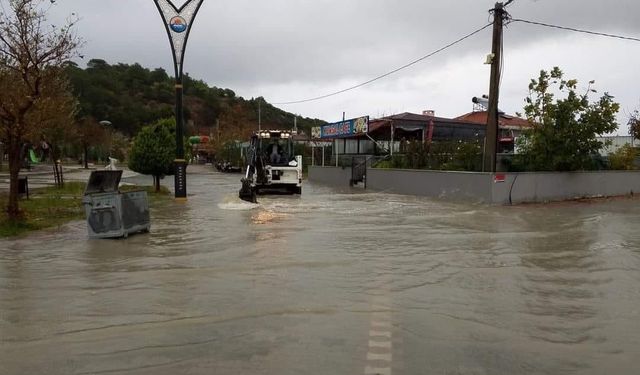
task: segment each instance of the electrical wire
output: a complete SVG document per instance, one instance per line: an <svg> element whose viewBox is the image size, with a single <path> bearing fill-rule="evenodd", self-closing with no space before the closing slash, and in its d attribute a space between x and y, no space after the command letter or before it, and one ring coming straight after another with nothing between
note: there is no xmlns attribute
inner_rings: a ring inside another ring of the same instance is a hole
<svg viewBox="0 0 640 375"><path fill-rule="evenodd" d="M569 27L560 26L556 25L539 22L521 19L514 18L509 21L512 22L520 22L534 25L547 27L582 33L593 35L626 40L640 42L640 38L617 35L580 29Z"/></svg>
<svg viewBox="0 0 640 375"><path fill-rule="evenodd" d="M410 67L435 55L469 38L492 26L492 22L452 42L430 53L404 65L391 71L361 83L335 92L311 98L293 101L272 103L274 105L282 105L297 104L315 101L338 95L350 91L357 89L389 76Z"/></svg>

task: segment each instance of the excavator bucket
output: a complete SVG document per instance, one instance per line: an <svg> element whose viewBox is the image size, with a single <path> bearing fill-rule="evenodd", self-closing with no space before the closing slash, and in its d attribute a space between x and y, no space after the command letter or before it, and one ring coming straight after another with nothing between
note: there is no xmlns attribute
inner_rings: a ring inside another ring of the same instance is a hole
<svg viewBox="0 0 640 375"><path fill-rule="evenodd" d="M242 186L239 192L239 198L242 200L252 203L257 203L257 195L255 189L251 185L250 181L246 179L242 179L241 182L242 182Z"/></svg>

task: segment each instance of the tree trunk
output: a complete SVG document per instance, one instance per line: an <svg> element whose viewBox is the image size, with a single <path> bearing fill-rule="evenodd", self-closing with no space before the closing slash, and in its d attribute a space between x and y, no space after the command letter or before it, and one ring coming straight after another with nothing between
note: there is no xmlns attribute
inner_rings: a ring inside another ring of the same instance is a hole
<svg viewBox="0 0 640 375"><path fill-rule="evenodd" d="M18 221L21 217L18 200L19 196L18 192L19 188L19 174L22 162L21 147L20 143L12 140L14 142L9 142L8 147L10 178L10 184L9 199L7 209L8 217L10 221Z"/></svg>
<svg viewBox="0 0 640 375"><path fill-rule="evenodd" d="M153 176L154 182L155 191L157 194L160 190L160 177L159 175L155 175Z"/></svg>
<svg viewBox="0 0 640 375"><path fill-rule="evenodd" d="M88 159L87 161L88 155L88 147L87 145L83 145L84 153L84 169L88 169Z"/></svg>

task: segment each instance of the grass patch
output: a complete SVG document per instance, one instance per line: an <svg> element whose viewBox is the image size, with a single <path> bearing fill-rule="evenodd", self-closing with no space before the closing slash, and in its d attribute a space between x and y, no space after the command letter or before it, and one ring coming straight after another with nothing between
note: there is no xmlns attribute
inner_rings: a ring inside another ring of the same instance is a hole
<svg viewBox="0 0 640 375"><path fill-rule="evenodd" d="M60 226L74 220L81 220L85 218L84 209L82 205L82 199L86 184L82 182L66 182L63 188L49 187L30 190L30 200L21 199L19 204L23 214L23 219L18 222L12 222L8 220L5 210L8 202L8 192L0 193L0 204L2 211L0 218L0 238L18 236L33 231ZM148 194L150 205L170 198L170 191L163 186L159 193L155 193L153 187L127 186L122 186L120 191L146 190Z"/></svg>
<svg viewBox="0 0 640 375"><path fill-rule="evenodd" d="M0 221L0 237L7 237L16 236L31 231L44 229L61 225L70 221L81 219L85 216L81 202L85 183L69 182L61 189L50 187L32 190L30 196L30 200L22 199L19 204L20 208L23 212L23 219L18 222L10 222L4 212ZM0 203L4 209L7 206L8 198L8 193L2 193L0 196Z"/></svg>

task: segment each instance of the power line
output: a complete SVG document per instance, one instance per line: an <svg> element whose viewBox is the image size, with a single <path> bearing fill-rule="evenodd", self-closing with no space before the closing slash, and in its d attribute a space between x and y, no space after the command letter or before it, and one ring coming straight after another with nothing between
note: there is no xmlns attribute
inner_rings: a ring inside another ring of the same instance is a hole
<svg viewBox="0 0 640 375"><path fill-rule="evenodd" d="M296 104L320 100L347 92L364 86L389 76L414 65L443 51L479 33L492 25L492 22L486 25L432 52L387 73L381 75L359 84L334 92L316 97L301 100L284 102L273 103L275 105L281 105Z"/></svg>
<svg viewBox="0 0 640 375"><path fill-rule="evenodd" d="M555 25L539 22L515 18L510 20L510 22L521 22L529 24L559 29L587 34L619 39L640 42L640 38L623 36L612 34L598 32L580 29Z"/></svg>

